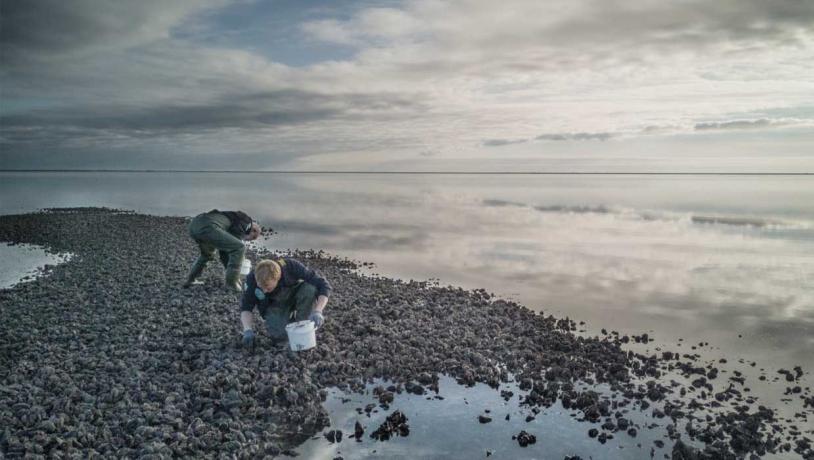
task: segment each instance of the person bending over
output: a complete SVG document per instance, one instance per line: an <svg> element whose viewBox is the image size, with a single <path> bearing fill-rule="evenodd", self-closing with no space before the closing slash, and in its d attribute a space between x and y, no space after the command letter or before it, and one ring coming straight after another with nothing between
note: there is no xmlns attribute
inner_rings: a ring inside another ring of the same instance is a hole
<svg viewBox="0 0 814 460"><path fill-rule="evenodd" d="M240 278L240 271L245 253L244 241L249 241L257 239L261 231L260 226L242 211L220 211L217 209L197 215L189 224L189 233L200 249L200 255L193 265L187 277L184 287L190 287L200 275L209 261L214 260L216 250L226 271L225 281L227 289L237 292L242 292L242 284Z"/></svg>
<svg viewBox="0 0 814 460"><path fill-rule="evenodd" d="M246 278L246 289L242 297L240 318L243 331L243 345L249 347L254 345L255 335L253 328L253 311L256 306L264 320L268 333L275 342L286 340L287 336L285 328L288 323L309 319L319 328L325 323L323 312L331 292L331 286L327 280L316 271L307 267L292 257L272 260L260 260Z"/></svg>

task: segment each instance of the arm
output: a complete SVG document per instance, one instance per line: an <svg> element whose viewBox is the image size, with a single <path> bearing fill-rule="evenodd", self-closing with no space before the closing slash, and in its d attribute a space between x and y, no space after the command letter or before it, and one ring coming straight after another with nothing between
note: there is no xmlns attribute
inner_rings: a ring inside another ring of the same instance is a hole
<svg viewBox="0 0 814 460"><path fill-rule="evenodd" d="M241 311L240 318L241 324L244 332L248 330L252 330L253 322L253 316L252 312L248 311Z"/></svg>
<svg viewBox="0 0 814 460"><path fill-rule="evenodd" d="M252 233L255 224L250 216L241 211L218 211L229 219L230 223L228 230L229 233L240 239L244 239Z"/></svg>
<svg viewBox="0 0 814 460"><path fill-rule="evenodd" d="M286 264L286 268L289 272L290 276L295 279L300 279L313 285L317 288L319 297L325 297L322 308L330 296L332 288L329 282L318 272L305 266L304 264L294 259L285 259Z"/></svg>
<svg viewBox="0 0 814 460"><path fill-rule="evenodd" d="M253 241L257 239L260 235L262 230L259 224L252 222L250 229L248 234L243 237L243 240L248 241Z"/></svg>
<svg viewBox="0 0 814 460"><path fill-rule="evenodd" d="M319 295L315 300L313 308L313 312L314 311L321 313L324 309L328 301L328 297L323 295Z"/></svg>
<svg viewBox="0 0 814 460"><path fill-rule="evenodd" d="M256 280L253 271L246 278L246 287L241 302L241 308L240 319L243 331L250 330L252 329L253 319L253 315L252 311L257 304L258 300L254 293L257 286Z"/></svg>

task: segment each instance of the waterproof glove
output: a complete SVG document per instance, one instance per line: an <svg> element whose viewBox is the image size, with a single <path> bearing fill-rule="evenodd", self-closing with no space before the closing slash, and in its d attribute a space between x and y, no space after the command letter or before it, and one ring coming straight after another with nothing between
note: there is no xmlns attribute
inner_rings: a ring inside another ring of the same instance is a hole
<svg viewBox="0 0 814 460"><path fill-rule="evenodd" d="M315 325L316 328L320 328L323 324L325 320L324 317L321 312L313 311L309 317L309 320L313 321Z"/></svg>
<svg viewBox="0 0 814 460"><path fill-rule="evenodd" d="M243 346L249 348L253 346L255 337L255 333L250 329L249 329L243 332Z"/></svg>

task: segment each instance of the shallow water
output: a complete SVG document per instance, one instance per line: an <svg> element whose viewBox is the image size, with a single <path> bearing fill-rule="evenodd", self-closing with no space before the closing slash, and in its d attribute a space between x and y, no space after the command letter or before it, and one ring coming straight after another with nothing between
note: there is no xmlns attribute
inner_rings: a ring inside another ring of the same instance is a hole
<svg viewBox="0 0 814 460"><path fill-rule="evenodd" d="M415 459L468 458L488 458L499 459L558 459L578 455L584 459L622 459L669 458L674 442L668 435L667 426L674 423L669 417L658 418L653 416L653 408L663 408L663 403L655 403L644 412L634 403L625 406L622 398L614 398L606 385L580 386L597 392L601 398L619 402L619 407L610 412L621 412L636 432L634 437L621 429L603 444L586 434L594 427L602 432L601 426L605 419L595 423L581 421L582 411L564 408L559 402L534 414L528 406L519 405L528 392L520 389L512 379L495 390L482 383L467 387L457 384L453 378L440 375L438 393L427 391L426 395L395 394L394 401L386 409L381 406L373 390L378 386L387 387L389 382L377 380L367 385L364 393L345 392L335 388L330 390L324 406L328 412L331 425L294 450L307 459L328 460L341 456L345 460L372 458ZM396 409L407 416L410 430L407 437L394 436L387 441L378 441L370 436ZM536 443L523 447L513 438L522 431L536 436ZM342 430L342 442L331 443L324 435L331 430ZM683 424L674 427L687 444L702 448L698 442L690 441ZM365 432L358 442L353 436L356 421L364 427ZM764 459L799 458L794 454L765 454ZM478 419L479 414L492 418L490 422L481 425ZM509 391L514 394L508 399L502 398L500 391ZM368 414L363 409L372 403L376 408ZM691 387L682 377L670 375L676 379ZM694 395L691 388L687 401Z"/></svg>
<svg viewBox="0 0 814 460"><path fill-rule="evenodd" d="M47 265L54 265L65 262L70 259L70 255L58 255L50 254L42 248L32 245L17 244L11 245L4 243L0 243L0 285L0 289L9 288L22 281L32 279L42 273L42 269Z"/></svg>
<svg viewBox="0 0 814 460"><path fill-rule="evenodd" d="M666 438L665 426L670 419L656 419L633 410L625 416L640 429L635 438L621 431L603 445L585 434L591 428L599 428L601 424L581 423L569 414L580 412L564 409L559 403L534 415L529 407L519 407L520 395L526 394L513 382L501 386L501 390L513 391L514 395L507 401L500 397L499 392L483 384L467 387L459 385L450 377L440 376L438 398L432 391L423 396L404 393L396 395L388 410L381 408L371 390L379 385L388 386L387 382L378 381L368 386L365 394L347 393L333 389L324 404L330 415L331 426L322 431L339 430L343 432L342 442L332 444L320 433L295 450L307 459L332 459L340 455L347 460L376 457L400 459L423 458L486 458L487 450L493 459L561 459L567 455L579 455L583 458L649 459L651 446L659 459L671 451L673 441L666 441L663 448L654 447L653 440ZM397 409L407 416L410 433L407 437L393 436L389 441L379 441L369 436ZM536 443L523 448L512 437L522 430L536 436ZM353 435L356 420L365 428L365 434L358 443ZM369 415L356 411L371 403L377 404L375 410ZM483 424L478 421L479 414L489 416L493 421ZM642 425L659 424L652 430L641 429ZM534 416L533 420L525 422L528 415Z"/></svg>

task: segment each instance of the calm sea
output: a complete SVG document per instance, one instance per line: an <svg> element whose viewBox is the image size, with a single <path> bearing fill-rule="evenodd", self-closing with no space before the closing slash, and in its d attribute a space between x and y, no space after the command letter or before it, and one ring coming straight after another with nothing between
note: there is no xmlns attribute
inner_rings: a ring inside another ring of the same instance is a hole
<svg viewBox="0 0 814 460"><path fill-rule="evenodd" d="M267 243L274 249L314 248L376 264L376 273L407 279L438 279L441 283L488 290L538 310L586 322L587 333L596 333L602 328L628 333L649 332L666 347L709 342L714 353L743 358L771 368L799 364L814 367L814 176L522 175L182 173L54 173L0 173L0 214L26 212L45 207L80 206L108 206L155 214L189 216L212 209L241 209L280 232Z"/></svg>

